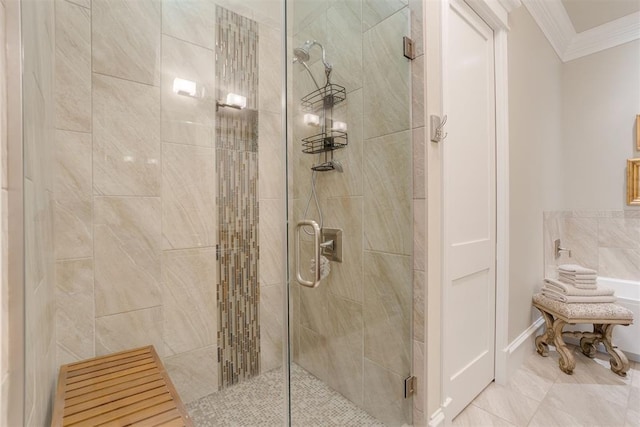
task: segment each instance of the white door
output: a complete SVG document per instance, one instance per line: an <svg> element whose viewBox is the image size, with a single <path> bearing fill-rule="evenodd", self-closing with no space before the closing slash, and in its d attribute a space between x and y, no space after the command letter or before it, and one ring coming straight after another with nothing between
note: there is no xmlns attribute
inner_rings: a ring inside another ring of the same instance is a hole
<svg viewBox="0 0 640 427"><path fill-rule="evenodd" d="M495 304L495 229L495 100L494 77L494 42L492 30L465 2L450 0L444 10L443 83L443 108L448 117L446 127L447 137L443 142L443 278L443 393L446 418L450 420L469 404L494 378Z"/></svg>

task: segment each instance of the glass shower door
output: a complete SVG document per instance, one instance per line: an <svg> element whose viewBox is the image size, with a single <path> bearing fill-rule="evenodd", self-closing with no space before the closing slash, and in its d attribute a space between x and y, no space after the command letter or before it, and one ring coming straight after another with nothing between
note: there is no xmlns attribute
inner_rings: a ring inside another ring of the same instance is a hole
<svg viewBox="0 0 640 427"><path fill-rule="evenodd" d="M288 36L287 61L288 65L289 177L289 272L290 408L292 425L400 425L412 422L412 399L404 397L404 381L411 373L412 277L413 273L411 61L402 55L402 38L409 35L410 10L406 4L352 0L303 2L287 1Z"/></svg>

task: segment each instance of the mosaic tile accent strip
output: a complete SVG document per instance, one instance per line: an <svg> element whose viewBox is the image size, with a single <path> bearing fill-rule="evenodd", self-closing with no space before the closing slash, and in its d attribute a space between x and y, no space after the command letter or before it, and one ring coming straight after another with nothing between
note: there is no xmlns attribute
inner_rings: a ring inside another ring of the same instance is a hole
<svg viewBox="0 0 640 427"><path fill-rule="evenodd" d="M243 383L209 395L186 405L195 425L202 427L225 426L284 426L285 379L282 369L276 369L262 374ZM382 422L371 416L298 365L293 363L291 373L291 425L310 427L314 426L323 427L331 426L344 427L385 426Z"/></svg>
<svg viewBox="0 0 640 427"><path fill-rule="evenodd" d="M216 114L216 157L219 188L217 198L219 230L217 299L218 303L218 388L223 389L260 373L259 285L259 237L258 222L259 214L258 175L258 116L257 112L258 84L258 26L256 22L220 7L216 7L217 30L216 49L216 76L218 99L226 99L227 92L247 96L247 109L241 110L225 107L219 108Z"/></svg>

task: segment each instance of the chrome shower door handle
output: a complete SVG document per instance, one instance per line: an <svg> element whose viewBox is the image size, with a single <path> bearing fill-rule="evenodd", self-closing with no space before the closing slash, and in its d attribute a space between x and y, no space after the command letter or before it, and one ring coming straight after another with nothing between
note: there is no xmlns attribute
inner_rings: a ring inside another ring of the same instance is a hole
<svg viewBox="0 0 640 427"><path fill-rule="evenodd" d="M321 250L320 246L321 232L319 225L314 220L302 220L296 224L295 240L296 246L295 252L296 278L298 283L306 287L315 288L320 284L321 277L320 262ZM314 241L314 261L313 280L311 281L305 280L302 276L300 269L300 248L301 244L300 239L300 231L304 226L308 226L313 229Z"/></svg>

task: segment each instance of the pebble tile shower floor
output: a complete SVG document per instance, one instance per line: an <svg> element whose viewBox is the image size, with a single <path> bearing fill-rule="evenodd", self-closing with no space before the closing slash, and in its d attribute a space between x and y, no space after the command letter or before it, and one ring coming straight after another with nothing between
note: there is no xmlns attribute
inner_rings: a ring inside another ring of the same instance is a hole
<svg viewBox="0 0 640 427"><path fill-rule="evenodd" d="M234 386L209 395L186 405L195 425L199 427L226 426L284 426L283 414L284 394L283 370L276 369ZM356 427L363 426L384 426L384 424L372 417L299 366L293 363L291 372L292 380L292 425L308 427L317 426Z"/></svg>

